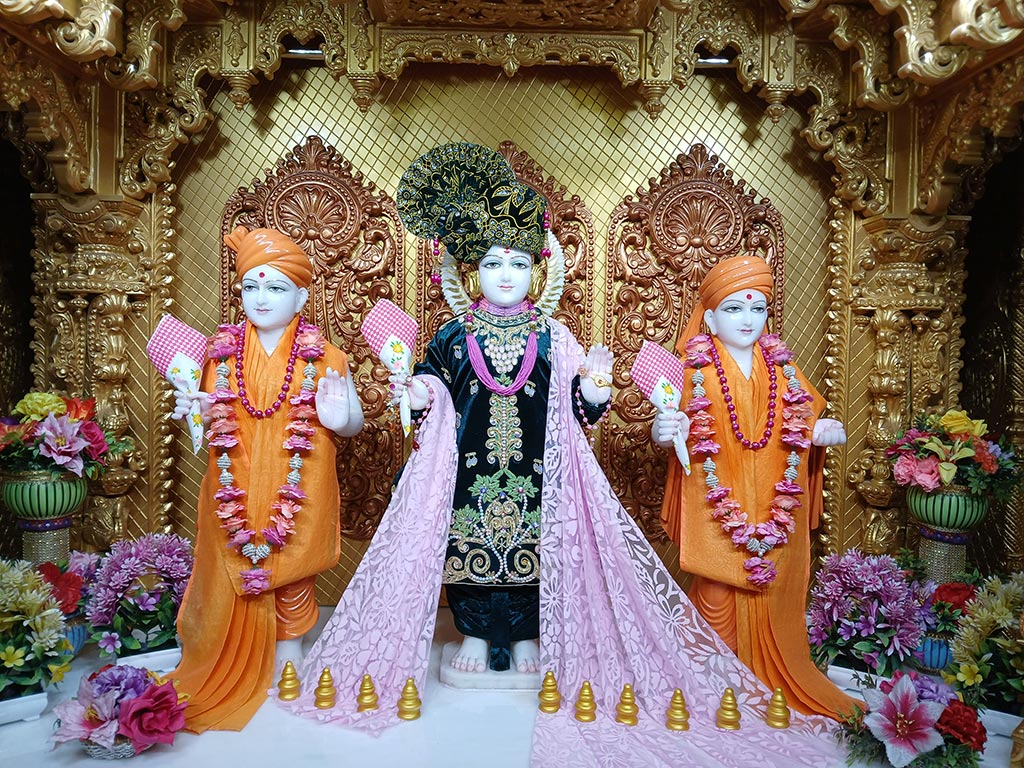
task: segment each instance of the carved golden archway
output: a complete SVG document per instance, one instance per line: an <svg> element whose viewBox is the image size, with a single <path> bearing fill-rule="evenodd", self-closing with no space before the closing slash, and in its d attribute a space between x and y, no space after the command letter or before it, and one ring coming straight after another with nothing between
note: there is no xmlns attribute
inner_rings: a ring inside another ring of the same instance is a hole
<svg viewBox="0 0 1024 768"><path fill-rule="evenodd" d="M391 496L391 482L402 460L402 440L382 419L387 402L387 371L374 357L359 331L361 319L378 300L386 298L401 306L404 301L403 229L393 199L366 181L337 150L312 135L277 162L275 171L266 170L266 178L229 196L221 222L221 293L222 321L237 320L241 312L240 289L231 254L222 237L238 225L275 228L287 234L302 246L315 265L308 315L349 355L366 417L366 428L355 438L341 442L338 458L343 533L352 538L370 539ZM380 469L369 474L364 468L372 466Z"/></svg>
<svg viewBox="0 0 1024 768"><path fill-rule="evenodd" d="M650 179L648 191L637 190L637 199L628 196L613 210L608 230L608 269L605 336L616 351L614 408L617 418L606 428L601 447L602 463L618 496L652 540L665 539L658 520L666 475L666 453L653 448L649 433L653 407L631 383L628 373L643 342L649 340L671 349L693 307L697 290L708 270L721 259L740 254L759 254L771 265L776 289L769 308L771 328L782 331L785 239L780 212L765 197L759 200L704 145L696 144L661 171L658 179Z"/></svg>

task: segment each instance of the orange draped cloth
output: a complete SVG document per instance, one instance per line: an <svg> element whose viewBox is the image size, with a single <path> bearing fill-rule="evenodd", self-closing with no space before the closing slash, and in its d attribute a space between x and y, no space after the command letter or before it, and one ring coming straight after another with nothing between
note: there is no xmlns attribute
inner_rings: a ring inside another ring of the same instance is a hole
<svg viewBox="0 0 1024 768"><path fill-rule="evenodd" d="M750 555L733 544L718 522L711 518L712 505L705 500L704 472L696 462L691 475L687 477L677 461L671 460L661 516L666 533L680 546L680 567L696 576L689 595L702 615L739 657L769 688L782 688L789 706L805 714L820 714L832 717L850 711L857 702L843 694L812 664L806 629L805 612L810 560L810 529L817 527L822 501L822 473L825 450L813 446L801 454L798 483L806 490L799 498L803 505L794 511L796 528L786 544L779 545L766 556L777 565L777 580L762 589L747 582L743 563ZM732 494L753 524L767 521L775 484L782 479L790 449L780 441L785 378L777 367L779 397L776 404L773 437L765 448L758 451L743 449L732 433L728 412L713 367L705 367L706 388L721 450L714 458L721 484L732 489ZM750 380L744 376L726 349L718 349L736 409L740 428L753 441L762 436L768 417L769 373L757 347ZM825 407L822 397L798 370L798 379L814 397L815 419ZM689 402L693 389L688 374L682 403Z"/></svg>
<svg viewBox="0 0 1024 768"><path fill-rule="evenodd" d="M189 695L186 717L186 729L198 733L209 729L241 730L265 700L273 682L275 641L299 637L314 626L318 611L313 591L316 574L335 565L340 555L339 488L335 463L336 449L332 433L318 425L301 469L301 487L308 495L295 519L295 529L282 549L276 549L260 566L271 570L271 588L259 595L243 594L239 573L252 567L249 560L227 546L228 536L220 527L214 494L219 488L218 450L210 450L209 465L200 490L194 569L177 618L183 652L181 663L171 676L179 682L179 690ZM282 448L288 416L287 402L270 418L256 420L235 400L240 442L230 453L235 484L248 492L244 497L249 528L258 532L268 525L278 488L287 481L289 452ZM282 386L297 324L294 318L272 355L267 355L250 323L246 325L244 375L250 401L261 408L274 402ZM347 369L345 353L330 345L315 363L320 377L328 366L341 372ZM215 378L214 362L207 362L203 390L212 391ZM301 383L302 360L295 367L292 391ZM234 372L234 357L226 362ZM238 389L232 372L231 387Z"/></svg>

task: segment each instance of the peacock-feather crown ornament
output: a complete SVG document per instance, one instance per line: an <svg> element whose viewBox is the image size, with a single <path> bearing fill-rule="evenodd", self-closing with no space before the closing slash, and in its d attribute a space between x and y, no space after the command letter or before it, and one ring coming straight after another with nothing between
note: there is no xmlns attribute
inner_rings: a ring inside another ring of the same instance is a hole
<svg viewBox="0 0 1024 768"><path fill-rule="evenodd" d="M459 262L470 264L478 262L491 246L498 245L526 252L538 259L545 247L545 198L517 180L511 167L499 152L473 143L459 142L438 146L418 157L403 174L397 192L397 206L400 217L409 230L420 238L437 241Z"/></svg>

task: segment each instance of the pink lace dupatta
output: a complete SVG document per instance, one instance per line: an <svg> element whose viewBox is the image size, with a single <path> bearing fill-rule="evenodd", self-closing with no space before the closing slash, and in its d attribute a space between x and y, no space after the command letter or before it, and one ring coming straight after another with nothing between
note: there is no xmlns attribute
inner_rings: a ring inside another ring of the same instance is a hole
<svg viewBox="0 0 1024 768"><path fill-rule="evenodd" d="M425 379L434 392L434 403L419 435L420 449L412 453L397 484L396 491L368 548L334 612L318 639L297 668L300 681L317 681L324 667L330 667L337 693L337 706L327 710L316 709L313 700L314 683L303 685L301 698L280 704L304 716L376 732L399 722L395 706L406 680L411 677L423 692L436 618L456 475L455 413L447 390L439 379L427 375ZM356 712L356 697L364 674L371 675L381 703L380 709Z"/></svg>
<svg viewBox="0 0 1024 768"><path fill-rule="evenodd" d="M584 352L565 327L551 319L552 371L545 439L541 556L541 650L544 669L553 669L563 695L563 708L555 715L537 715L530 763L535 766L803 766L818 768L843 762L829 733L830 721L793 714L791 729L773 730L762 722L770 694L710 629L680 589L612 491L573 414L571 384ZM457 453L451 399L439 380L430 379L436 397L417 451L411 457L380 527L330 621L300 667L300 680L315 680L324 666L330 666L338 689L337 706L327 711L314 709L310 685L301 699L284 705L305 716L374 731L398 722L394 704L408 676L423 690L435 619L451 508ZM715 729L715 712L725 686L734 688L742 715L742 730L729 732ZM682 688L690 714L690 731L679 733L664 728L664 713L674 688ZM624 683L632 683L640 710L640 725L631 728L615 722L615 707ZM582 724L573 718L573 702L583 680L590 680L598 703L598 721ZM382 709L357 714L354 702L363 673L372 674Z"/></svg>

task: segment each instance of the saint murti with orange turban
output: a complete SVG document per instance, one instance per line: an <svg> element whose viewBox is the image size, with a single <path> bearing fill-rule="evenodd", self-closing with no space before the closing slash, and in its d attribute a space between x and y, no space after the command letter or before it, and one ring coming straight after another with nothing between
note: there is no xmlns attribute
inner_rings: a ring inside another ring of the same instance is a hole
<svg viewBox="0 0 1024 768"><path fill-rule="evenodd" d="M683 411L659 413L651 429L655 443L667 447L679 430L694 457L692 474L686 475L678 462L671 460L661 517L665 530L679 546L681 568L695 575L689 598L720 636L770 689L781 688L790 706L803 713L835 717L850 712L857 702L839 690L812 664L804 617L810 566L810 530L817 526L821 509L824 447L846 442L842 423L821 417L825 401L792 362L790 352L776 335L765 333L772 287L772 272L763 258L742 256L722 260L711 269L700 286L698 302L676 347L688 367Z"/></svg>
<svg viewBox="0 0 1024 768"><path fill-rule="evenodd" d="M241 730L258 709L272 684L276 661L300 661L301 639L319 616L313 588L317 573L336 565L340 552L339 488L333 435L352 436L362 428L363 416L343 352L331 345L317 328L300 318L313 277L313 266L301 247L277 230L237 228L224 239L235 254L246 321L220 327L212 338L200 394L176 393L175 417L183 417L198 398L208 425L209 461L199 496L194 569L179 612L178 629L182 644L182 662L171 675L189 697L185 726L194 733L210 729Z"/></svg>

